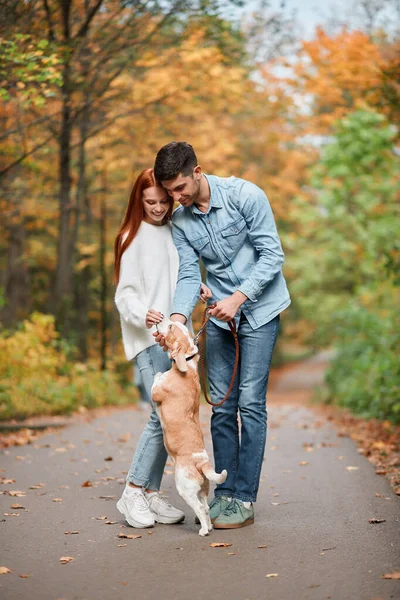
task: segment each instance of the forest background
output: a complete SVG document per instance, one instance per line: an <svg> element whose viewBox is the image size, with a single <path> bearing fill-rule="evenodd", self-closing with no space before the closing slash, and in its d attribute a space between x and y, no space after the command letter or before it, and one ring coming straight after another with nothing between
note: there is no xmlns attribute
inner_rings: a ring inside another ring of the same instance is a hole
<svg viewBox="0 0 400 600"><path fill-rule="evenodd" d="M362 0L337 4L305 40L295 13L302 0L289 3L163 0L1 0L0 5L0 117L1 123L0 194L0 419L66 412L84 407L131 402L137 395L132 385L132 365L126 362L120 340L119 319L114 304L113 243L127 204L131 184L140 170L152 165L158 148L172 139L192 142L204 171L223 176L235 175L253 181L266 192L274 212L286 255L285 272L293 302L283 318L283 329L275 361L285 361L289 348L314 353L320 348L337 348L326 378L325 400L338 402L365 416L400 422L400 316L399 166L400 86L400 6L397 0Z"/></svg>

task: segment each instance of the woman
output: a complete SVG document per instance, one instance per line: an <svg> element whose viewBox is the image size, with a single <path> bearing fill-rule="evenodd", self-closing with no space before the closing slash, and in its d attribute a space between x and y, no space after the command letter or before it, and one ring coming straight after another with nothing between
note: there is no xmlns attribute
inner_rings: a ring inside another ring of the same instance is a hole
<svg viewBox="0 0 400 600"><path fill-rule="evenodd" d="M116 238L114 249L115 257L114 273L117 284L115 301L120 314L123 342L127 360L135 359L149 397L155 374L171 368L169 357L155 341L151 329L162 320L164 314L170 315L178 270L178 255L172 240L170 220L173 208L173 199L156 183L152 169L146 169L138 176L131 193L126 215ZM117 505L118 510L124 515L129 525L139 528L152 527L156 522L169 524L184 521L184 513L170 504L159 492L162 477L167 457L163 439L162 428L152 401L152 412L137 446L127 478L126 487ZM202 286L201 298L204 302L211 294L206 286Z"/></svg>

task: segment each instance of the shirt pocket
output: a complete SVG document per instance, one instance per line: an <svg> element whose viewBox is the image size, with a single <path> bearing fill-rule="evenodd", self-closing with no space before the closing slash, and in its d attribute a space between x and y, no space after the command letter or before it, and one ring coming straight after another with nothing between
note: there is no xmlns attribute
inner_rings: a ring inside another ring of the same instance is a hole
<svg viewBox="0 0 400 600"><path fill-rule="evenodd" d="M191 245L196 251L199 255L205 258L211 259L215 258L215 254L212 248L208 234L200 237L193 240L189 240Z"/></svg>
<svg viewBox="0 0 400 600"><path fill-rule="evenodd" d="M226 250L229 257L236 254L238 250L242 247L246 239L247 235L247 229L245 220L242 216L240 218L221 229L220 231L222 238L222 242L224 250Z"/></svg>

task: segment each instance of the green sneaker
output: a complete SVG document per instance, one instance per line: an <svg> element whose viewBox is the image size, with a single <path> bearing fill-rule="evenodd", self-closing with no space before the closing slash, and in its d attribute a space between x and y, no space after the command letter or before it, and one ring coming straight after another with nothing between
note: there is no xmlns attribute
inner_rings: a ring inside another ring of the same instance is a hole
<svg viewBox="0 0 400 600"><path fill-rule="evenodd" d="M231 501L225 496L215 496L209 505L209 515L212 523L218 517L225 508L227 508ZM197 516L195 519L196 524L200 524L200 522Z"/></svg>
<svg viewBox="0 0 400 600"><path fill-rule="evenodd" d="M225 509L224 509L213 523L213 527L216 529L225 529L240 528L254 523L254 508L252 504L249 509L245 507L242 501L235 499L233 499Z"/></svg>

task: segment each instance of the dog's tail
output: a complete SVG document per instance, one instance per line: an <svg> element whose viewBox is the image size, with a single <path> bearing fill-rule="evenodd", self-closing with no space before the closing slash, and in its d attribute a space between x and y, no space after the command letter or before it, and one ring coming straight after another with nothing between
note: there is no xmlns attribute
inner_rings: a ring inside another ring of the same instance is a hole
<svg viewBox="0 0 400 600"><path fill-rule="evenodd" d="M211 462L207 462L202 465L201 466L200 468L206 478L210 481L217 484L221 484L222 483L226 480L227 476L227 472L228 471L224 470L219 474L215 472L210 463Z"/></svg>

